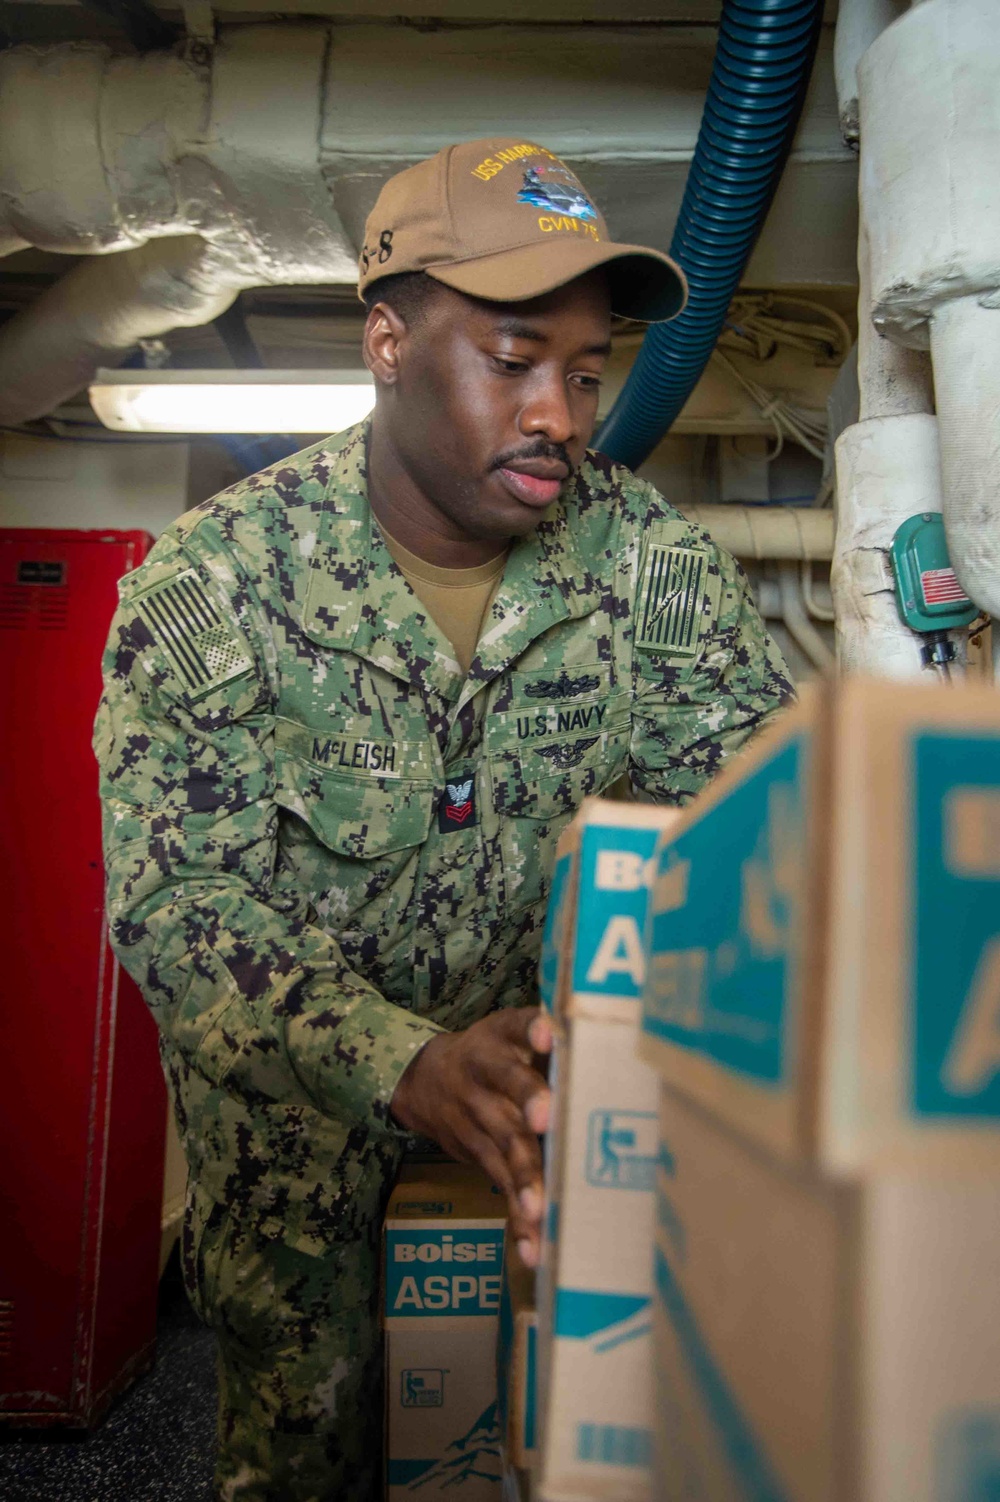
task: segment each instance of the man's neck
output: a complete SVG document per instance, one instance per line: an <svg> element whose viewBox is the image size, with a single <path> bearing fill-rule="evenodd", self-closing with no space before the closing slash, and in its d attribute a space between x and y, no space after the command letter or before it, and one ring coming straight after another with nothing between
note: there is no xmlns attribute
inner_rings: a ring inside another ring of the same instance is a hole
<svg viewBox="0 0 1000 1502"><path fill-rule="evenodd" d="M381 423L373 422L368 446L368 497L375 517L382 527L406 549L424 561L443 568L472 568L491 560L504 550L506 544L496 539L477 539L466 536L436 508L410 475Z"/></svg>

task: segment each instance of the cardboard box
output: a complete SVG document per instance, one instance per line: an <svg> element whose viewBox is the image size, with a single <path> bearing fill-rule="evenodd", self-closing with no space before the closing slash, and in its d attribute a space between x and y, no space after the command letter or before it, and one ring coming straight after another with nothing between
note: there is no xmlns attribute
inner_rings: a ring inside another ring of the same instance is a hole
<svg viewBox="0 0 1000 1502"><path fill-rule="evenodd" d="M657 1080L636 1053L645 965L643 942L651 858L659 832L678 816L672 810L588 800L559 845L557 883L543 958L543 987L557 1026L553 1066L554 1111L546 1158L547 1212L538 1304L541 1411L537 1483L545 1502L575 1502L583 1495L632 1502L649 1497L652 1358L650 1335L652 1196L657 1136Z"/></svg>
<svg viewBox="0 0 1000 1502"><path fill-rule="evenodd" d="M643 1054L670 1084L788 1162L817 1162L838 1175L952 1167L962 1172L1000 1167L1000 694L981 686L942 688L848 679L813 693L729 764L660 843L650 916L650 974L645 1000Z"/></svg>
<svg viewBox="0 0 1000 1502"><path fill-rule="evenodd" d="M908 1502L988 1502L1000 1483L1000 1187L989 1178L881 1174L849 1185L761 1150L670 1089L662 1097L661 1159L657 1174L654 1337L657 1369L657 1502Z"/></svg>
<svg viewBox="0 0 1000 1502"><path fill-rule="evenodd" d="M422 1502L448 1498L462 1502L500 1502L501 1479L496 1378L496 1349L506 1211L505 1201L479 1171L462 1165L443 1162L418 1166L404 1165L388 1206L383 1237L383 1309L386 1367L385 1399L387 1494L391 1502L417 1497Z"/></svg>
<svg viewBox="0 0 1000 1502"><path fill-rule="evenodd" d="M501 1299L497 1353L497 1379L502 1455L506 1466L522 1472L534 1463L537 1440L537 1311L535 1305L535 1273L521 1261L513 1244L507 1243Z"/></svg>

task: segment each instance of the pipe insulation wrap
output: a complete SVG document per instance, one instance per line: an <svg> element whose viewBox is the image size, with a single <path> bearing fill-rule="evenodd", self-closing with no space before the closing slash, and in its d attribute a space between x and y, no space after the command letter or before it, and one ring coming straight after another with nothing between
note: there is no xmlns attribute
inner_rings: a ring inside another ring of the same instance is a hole
<svg viewBox="0 0 1000 1502"><path fill-rule="evenodd" d="M909 0L839 0L834 46L834 71L841 131L846 142L856 147L860 133L857 70L859 61L879 34L905 12Z"/></svg>
<svg viewBox="0 0 1000 1502"><path fill-rule="evenodd" d="M739 559L748 560L776 559L780 560L819 561L830 560L833 554L835 526L833 512L827 509L772 505L745 506L725 503L681 505L677 508L687 519L709 531L714 541Z"/></svg>
<svg viewBox="0 0 1000 1502"><path fill-rule="evenodd" d="M931 324L931 348L937 398L944 522L951 560L959 579L971 599L982 610L1000 620L1000 308L983 307L975 297L945 303L935 314Z"/></svg>
<svg viewBox="0 0 1000 1502"><path fill-rule="evenodd" d="M918 413L865 420L844 430L836 444L837 528L831 580L836 616L837 653L840 671L904 680L918 680L926 675L921 656L921 638L907 627L898 612L889 550L896 530L906 518L924 511L941 511L938 423L933 415ZM950 632L959 665L966 660L966 633Z"/></svg>
<svg viewBox="0 0 1000 1502"><path fill-rule="evenodd" d="M117 58L104 45L69 43L47 48L17 47L0 54L0 235L12 233L41 249L76 254L128 250L151 239L197 233L226 250L242 270L255 269L259 284L354 279L355 255L324 180L320 159L321 116L324 107L329 27L305 25L236 27L222 35L206 67L166 52Z"/></svg>
<svg viewBox="0 0 1000 1502"><path fill-rule="evenodd" d="M254 284L252 276L239 277L231 262L198 236L154 240L128 251L79 263L26 310L13 317L0 333L0 424L11 426L45 413L85 385L99 365L114 363L141 339L158 335L166 328L198 326L214 319L230 305L242 288Z"/></svg>
<svg viewBox="0 0 1000 1502"><path fill-rule="evenodd" d="M595 442L612 457L634 468L648 456L681 411L706 366L777 187L803 105L818 41L823 10L822 0L723 0L717 49L700 129L670 250L689 278L689 301L683 312L671 323L651 326L624 387Z"/></svg>
<svg viewBox="0 0 1000 1502"><path fill-rule="evenodd" d="M859 62L858 75L862 143L859 186L861 212L868 236L873 317L877 328L899 344L928 348L928 321L942 303L951 298L993 293L1000 284L1000 21L996 0L925 0L882 33Z"/></svg>
<svg viewBox="0 0 1000 1502"><path fill-rule="evenodd" d="M235 28L221 39L206 67L166 52L118 58L102 45L70 43L44 49L21 47L0 54L0 245L29 242L46 250L100 257L75 269L0 330L0 421L11 426L42 416L143 338L208 322L230 305L240 289L271 284L305 284L355 280L356 257L321 170L319 139L329 41L328 26Z"/></svg>

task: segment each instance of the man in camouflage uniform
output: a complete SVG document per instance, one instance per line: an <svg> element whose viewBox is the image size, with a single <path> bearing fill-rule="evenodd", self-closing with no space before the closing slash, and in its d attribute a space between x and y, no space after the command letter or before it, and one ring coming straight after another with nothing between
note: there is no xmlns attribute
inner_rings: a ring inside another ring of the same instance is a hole
<svg viewBox="0 0 1000 1502"><path fill-rule="evenodd" d="M614 244L577 179L543 147L512 140L453 147L390 181L371 215L361 260L367 359L378 387L374 418L251 478L178 520L123 587L105 661L106 688L95 737L102 773L112 942L142 987L161 1030L164 1063L191 1171L183 1254L190 1295L220 1343L220 1497L247 1502L310 1502L375 1496L380 1418L376 1300L379 1219L409 1131L432 1137L453 1154L480 1162L509 1196L514 1230L530 1259L537 1242L546 1089L531 1056L548 1045L536 1004L535 974L555 839L583 798L629 779L639 798L682 803L789 693L783 666L756 613L739 567L643 482L587 449L613 311L650 319L671 316L684 298L681 274L659 253ZM464 571L500 559L467 671L399 558Z"/></svg>

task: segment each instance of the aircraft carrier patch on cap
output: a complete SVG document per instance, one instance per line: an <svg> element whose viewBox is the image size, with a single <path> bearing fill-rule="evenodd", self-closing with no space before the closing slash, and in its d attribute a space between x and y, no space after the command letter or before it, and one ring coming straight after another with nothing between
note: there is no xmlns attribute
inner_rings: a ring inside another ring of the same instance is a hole
<svg viewBox="0 0 1000 1502"><path fill-rule="evenodd" d="M698 649L699 631L708 589L708 553L704 549L672 546L652 543L648 547L636 603L635 643L638 648L674 655L693 655Z"/></svg>

